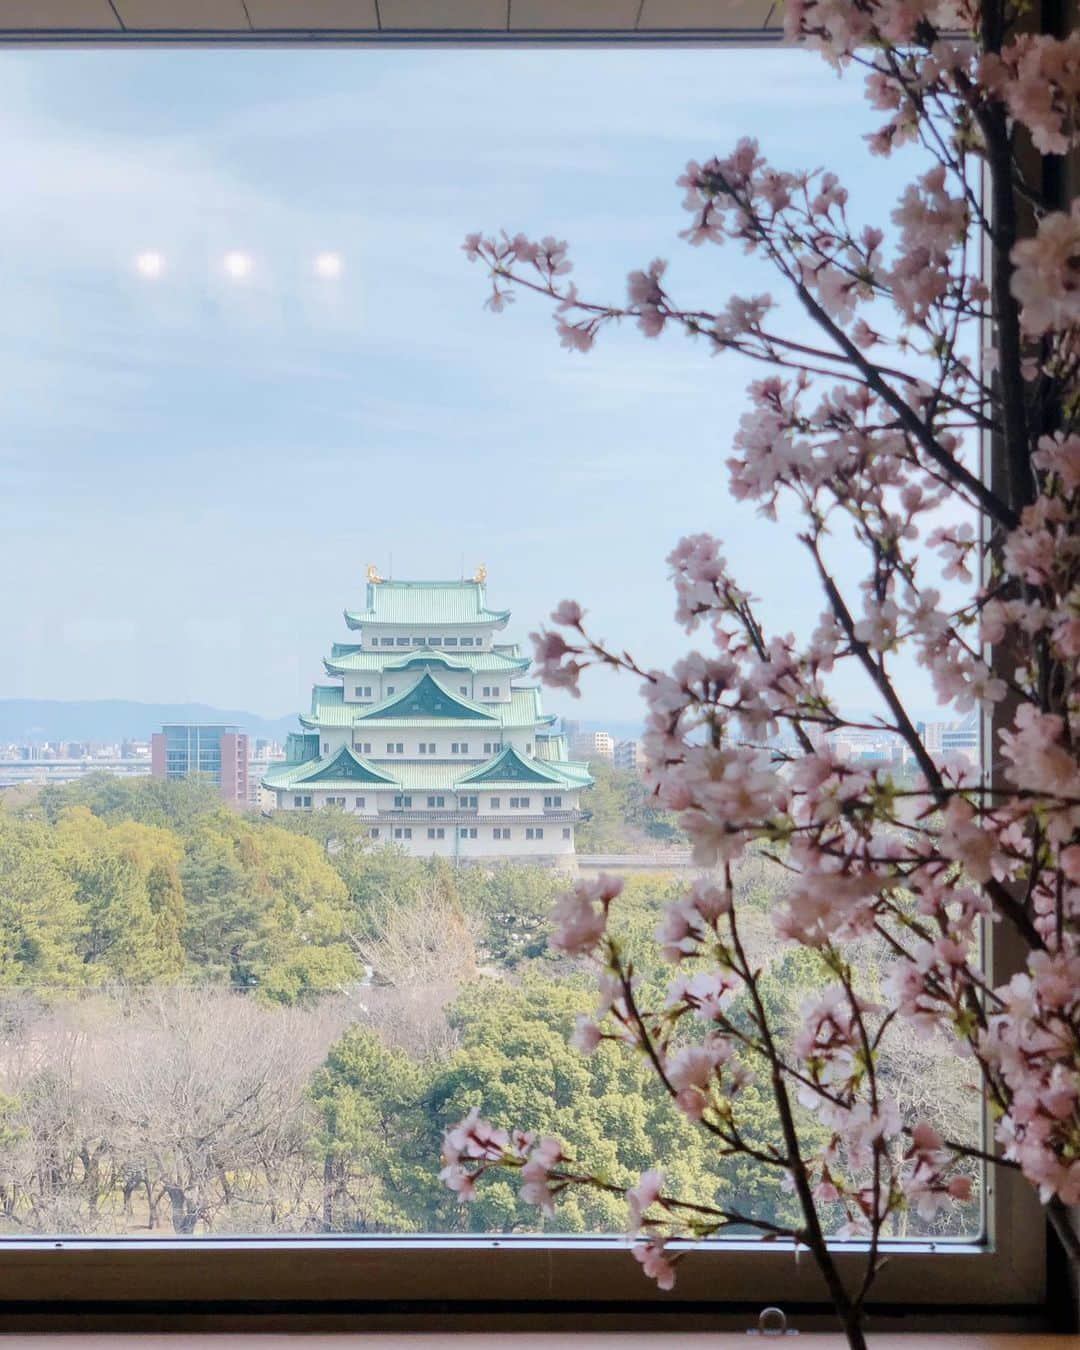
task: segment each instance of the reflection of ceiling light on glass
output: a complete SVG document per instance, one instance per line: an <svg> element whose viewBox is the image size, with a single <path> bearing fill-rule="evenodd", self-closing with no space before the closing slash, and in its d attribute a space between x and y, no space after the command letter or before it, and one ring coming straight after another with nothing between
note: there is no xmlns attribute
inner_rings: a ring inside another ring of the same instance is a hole
<svg viewBox="0 0 1080 1350"><path fill-rule="evenodd" d="M342 258L339 253L325 252L316 256L315 263L315 270L318 276L325 279L336 279L341 276L343 268Z"/></svg>
<svg viewBox="0 0 1080 1350"><path fill-rule="evenodd" d="M164 268L164 260L162 255L155 251L144 251L137 255L135 262L135 269L142 278L155 279L161 276Z"/></svg>
<svg viewBox="0 0 1080 1350"><path fill-rule="evenodd" d="M232 279L243 279L250 275L253 264L250 255L240 252L230 252L223 258L223 265L226 272Z"/></svg>

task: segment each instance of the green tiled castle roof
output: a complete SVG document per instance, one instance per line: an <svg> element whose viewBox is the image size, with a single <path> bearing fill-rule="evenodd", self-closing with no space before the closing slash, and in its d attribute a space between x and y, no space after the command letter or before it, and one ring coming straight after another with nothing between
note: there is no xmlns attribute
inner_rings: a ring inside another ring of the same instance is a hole
<svg viewBox="0 0 1080 1350"><path fill-rule="evenodd" d="M366 608L358 611L345 610L345 619L350 628L357 628L364 624L463 626L489 625L504 627L509 618L509 611L492 611L487 608L484 583L476 581L401 581L386 580L367 583Z"/></svg>
<svg viewBox="0 0 1080 1350"><path fill-rule="evenodd" d="M262 781L268 788L286 788L317 785L324 790L343 784L350 786L364 784L389 787L395 784L394 778L375 767L348 747L344 747L333 756L294 764L277 765L269 767Z"/></svg>
<svg viewBox="0 0 1080 1350"><path fill-rule="evenodd" d="M439 669L511 675L527 670L529 658L508 656L497 651L448 653L428 648L413 648L406 652L394 654L388 652L364 651L342 644L334 644L330 657L323 661L328 674L338 675L387 671L403 671L426 667Z"/></svg>
<svg viewBox="0 0 1080 1350"><path fill-rule="evenodd" d="M558 761L567 759L567 746L566 739L563 735L539 730L536 737L536 745L537 757L546 761Z"/></svg>
<svg viewBox="0 0 1080 1350"><path fill-rule="evenodd" d="M512 746L508 746L492 761L463 776L460 782L462 786L490 784L547 783L561 784L566 781L560 774L535 760L528 760Z"/></svg>
<svg viewBox="0 0 1080 1350"><path fill-rule="evenodd" d="M360 707L355 716L355 722L384 721L392 722L436 719L440 720L497 722L497 718L486 708L461 695L452 694L435 680L429 672L425 672L417 683L402 694L395 694L373 705Z"/></svg>
<svg viewBox="0 0 1080 1350"><path fill-rule="evenodd" d="M513 789L533 781L538 788L543 785L560 790L571 790L590 786L569 774L555 773L552 777L534 780L493 778L481 781L472 777L475 772L498 762L500 755L485 764L469 766L442 761L413 760L409 761L395 761L391 766L398 786L404 791L416 793L431 792L450 792L467 793ZM564 766L544 765L546 769L561 770ZM530 760L522 757L525 763L532 764ZM422 807L425 803L417 802L417 806Z"/></svg>
<svg viewBox="0 0 1080 1350"><path fill-rule="evenodd" d="M512 688L510 701L480 705L442 689L428 674L424 678L441 690L442 700L447 701L447 713L405 714L398 705L403 705L409 695L394 695L376 704L346 703L342 687L318 685L313 687L311 712L299 715L302 725L309 728L348 728L361 723L378 725L405 724L411 728L460 726L463 722L479 727L519 728L550 727L556 720L555 714L543 714L539 687ZM483 715L462 717L461 713L450 708L450 704L470 707Z"/></svg>
<svg viewBox="0 0 1080 1350"><path fill-rule="evenodd" d="M346 748L334 755L301 764L272 765L261 780L266 787L277 790L308 789L315 786L322 791L349 790L361 785L419 793L511 790L529 784L572 790L590 787L592 780L584 763L540 763L509 749L480 765L472 767L447 761L399 760L378 765Z"/></svg>

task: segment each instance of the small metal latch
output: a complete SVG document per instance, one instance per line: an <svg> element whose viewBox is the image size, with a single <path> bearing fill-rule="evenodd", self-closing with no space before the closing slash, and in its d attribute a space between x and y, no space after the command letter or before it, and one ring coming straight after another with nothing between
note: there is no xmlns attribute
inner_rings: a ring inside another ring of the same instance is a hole
<svg viewBox="0 0 1080 1350"><path fill-rule="evenodd" d="M797 1331L788 1329L786 1315L781 1308L774 1306L768 1306L763 1309L759 1315L757 1328L748 1331L747 1335L774 1337L799 1335Z"/></svg>

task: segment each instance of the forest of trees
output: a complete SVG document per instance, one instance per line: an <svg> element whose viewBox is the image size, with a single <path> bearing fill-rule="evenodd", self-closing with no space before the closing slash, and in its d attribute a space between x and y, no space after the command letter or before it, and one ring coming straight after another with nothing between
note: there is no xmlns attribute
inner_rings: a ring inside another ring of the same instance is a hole
<svg viewBox="0 0 1080 1350"><path fill-rule="evenodd" d="M674 815L657 807L641 777L636 773L619 769L604 760L589 763L594 785L583 802L590 814L588 820L576 829L576 848L580 854L629 853L657 852L672 848L685 848L689 845Z"/></svg>
<svg viewBox="0 0 1080 1350"><path fill-rule="evenodd" d="M595 1005L593 982L581 965L546 951L547 918L563 880L557 874L527 865L459 868L374 847L344 813L239 815L201 784L99 779L0 799L0 1233L177 1233L622 1230L622 1206L606 1196L576 1197L545 1222L505 1181L484 1187L476 1204L464 1208L436 1182L441 1131L474 1104L491 1117L560 1134L589 1167L629 1181L659 1153L678 1160L677 1189L707 1199L720 1195L786 1221L792 1202L768 1173L716 1159L705 1137L673 1113L644 1063L608 1043L586 1058L567 1044L576 1016ZM769 998L790 1026L818 974L806 952L776 945L765 912L783 873L755 857L744 863L739 880L761 920L751 937L769 971ZM974 1115L961 1066L943 1059L936 1045L911 1038L889 1062L924 1115L951 1123ZM630 879L617 913L643 984L662 1000L661 975L650 962L651 935L680 881L655 875ZM767 1093L752 1083L745 1091L743 1120L762 1141L774 1135ZM623 808L628 788L612 780L597 828ZM634 828L664 830L667 824L642 817Z"/></svg>

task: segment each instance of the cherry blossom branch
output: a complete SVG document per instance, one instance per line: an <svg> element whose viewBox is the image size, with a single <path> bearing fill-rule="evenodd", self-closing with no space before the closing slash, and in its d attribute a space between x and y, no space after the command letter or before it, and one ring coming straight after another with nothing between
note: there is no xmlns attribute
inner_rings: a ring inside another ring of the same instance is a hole
<svg viewBox="0 0 1080 1350"><path fill-rule="evenodd" d="M971 1198L971 1163L1005 1165L1034 1185L1067 1252L1079 1256L1065 1208L1080 1201L1080 293L1075 280L1080 214L1047 211L1017 162L1017 127L1046 155L1080 146L1080 36L1015 33L1018 9L1004 0L959 0L963 42L937 7L897 0L788 0L788 36L818 47L835 66L868 66L870 99L888 118L870 140L876 154L919 140L937 164L904 189L892 218L899 234L893 261L882 259L883 230L851 224L846 192L832 173L786 174L768 167L752 140L683 174L691 244L734 242L766 257L821 336L808 343L780 330L770 296L734 297L724 310L677 306L663 283L664 262L629 274L627 305L602 305L579 297L563 241L469 236L465 252L488 265L495 311L521 288L553 300L562 345L586 353L606 326L631 317L649 338L672 326L772 369L755 382L728 461L733 495L775 520L782 497L798 510L826 605L808 642L771 634L708 534L681 539L669 556L680 624L710 641L662 672L589 636L580 606L566 600L535 639L541 679L576 695L584 671L595 664L639 678L648 704L646 781L658 804L676 814L704 874L670 906L656 935L663 962L693 964L658 1012L640 1006L634 970L605 930L617 882L581 882L555 906L554 949L599 960L601 1009L574 1033L583 1051L610 1040L641 1052L672 1103L712 1137L717 1155L786 1171L803 1219L794 1236L811 1248L852 1345L862 1346L862 1318L887 1226L911 1210L926 1222ZM995 1117L992 1147L950 1140L891 1094L886 1057L900 1027L942 1036L971 1062ZM776 938L815 953L832 982L808 998L793 1029L770 1017L757 970L742 943L733 865L750 850L774 860L785 882L771 909ZM893 653L907 650L929 673L939 700L960 712L996 707L991 781L931 753L896 682ZM627 1192L644 1268L668 1288L677 1259L664 1249L677 1206L651 1171ZM894 733L920 774L913 787L889 770L844 763L835 738L848 729ZM1019 970L1001 984L979 966L979 930L998 917L1012 925L1023 951ZM739 1102L752 1064L767 1072L781 1143L750 1138ZM863 555L861 618L826 561L824 542L841 521ZM844 1213L840 1234L867 1238L866 1262L853 1293L843 1287L828 1247L825 1205ZM845 715L827 691L839 666L868 678L886 713L871 721ZM964 462L972 431L994 436L1008 460L1008 484L997 492ZM573 1180L552 1170L552 1145L541 1142L516 1155L542 1202ZM846 944L872 939L889 1010L862 995L863 968L846 957ZM991 308L996 344L987 380L971 369L966 336ZM824 1152L807 1152L795 1100L831 1132ZM969 525L940 518L974 505L994 528L982 542ZM1038 215L1030 238L1018 238L1017 184ZM701 1233L726 1220L692 1210L677 1211ZM989 290L971 266L984 243L991 259ZM959 583L975 593L950 607L938 588ZM972 184L980 160L991 182L987 208ZM481 1152L477 1171L447 1181L466 1189L488 1162Z"/></svg>

